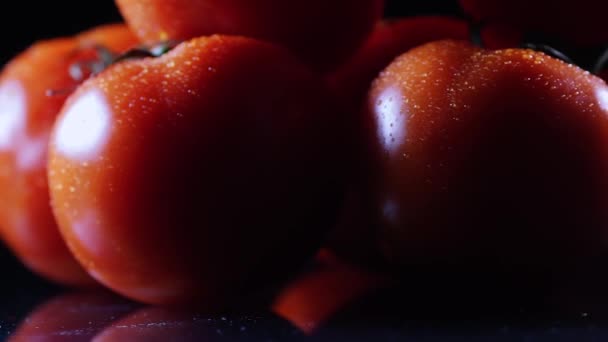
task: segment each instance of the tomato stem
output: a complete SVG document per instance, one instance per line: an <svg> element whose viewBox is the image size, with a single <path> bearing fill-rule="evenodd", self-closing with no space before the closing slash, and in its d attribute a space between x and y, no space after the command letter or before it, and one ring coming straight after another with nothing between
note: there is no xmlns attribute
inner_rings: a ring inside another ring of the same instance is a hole
<svg viewBox="0 0 608 342"><path fill-rule="evenodd" d="M597 75L601 72L606 69L608 62L608 49L607 47L599 57L593 67L592 72Z"/></svg>
<svg viewBox="0 0 608 342"><path fill-rule="evenodd" d="M482 31L484 24L480 22L476 21L469 21L469 38L472 44L481 48L485 47L484 46L482 35Z"/></svg>
<svg viewBox="0 0 608 342"><path fill-rule="evenodd" d="M551 57L559 59L569 64L577 65L573 60L564 53L550 46L545 44L527 43L523 43L520 47L527 49L531 49L548 55Z"/></svg>
<svg viewBox="0 0 608 342"><path fill-rule="evenodd" d="M54 96L67 95L73 91L81 82L90 77L97 75L110 66L130 59L137 59L151 57L158 57L168 52L181 42L171 40L169 41L163 41L153 45L145 45L137 47L120 54L115 53L103 45L85 45L81 46L74 51L74 56L86 50L92 49L95 53L95 58L77 60L77 61L69 65L68 74L78 84L73 86L60 89L49 89L45 92L47 96Z"/></svg>
<svg viewBox="0 0 608 342"><path fill-rule="evenodd" d="M82 81L86 78L99 73L109 66L116 57L115 53L103 45L98 45L97 44L90 46L83 46L75 52L78 53L87 49L91 49L95 52L95 57L90 59L80 60L70 65L69 70L70 76L76 81Z"/></svg>
<svg viewBox="0 0 608 342"><path fill-rule="evenodd" d="M111 64L114 64L126 60L133 59L137 59L151 57L157 57L161 56L165 54L171 50L181 42L179 41L168 40L170 41L163 41L156 44L150 46L146 45L134 48L114 58Z"/></svg>

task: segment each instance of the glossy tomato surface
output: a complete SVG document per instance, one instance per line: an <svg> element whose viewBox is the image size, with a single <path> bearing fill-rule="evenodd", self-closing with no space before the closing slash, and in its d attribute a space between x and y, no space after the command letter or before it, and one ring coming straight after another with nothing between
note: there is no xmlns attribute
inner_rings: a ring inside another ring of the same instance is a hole
<svg viewBox="0 0 608 342"><path fill-rule="evenodd" d="M329 76L329 80L332 85L345 101L362 100L369 89L374 78L398 56L419 45L441 39L472 40L471 25L465 20L444 16L421 16L380 21L364 44L350 60ZM497 48L514 47L519 43L519 33L506 27L489 25L481 31L481 42L485 47L493 49Z"/></svg>
<svg viewBox="0 0 608 342"><path fill-rule="evenodd" d="M375 212L381 223L381 245L387 258L400 266L471 267L482 272L498 271L504 274L525 270L534 274L546 272L555 275L575 274L582 266L601 265L608 252L608 219L606 206L608 197L608 88L602 80L576 67L531 50L513 49L490 51L474 47L464 42L442 41L424 45L398 57L375 81L369 96L369 111L366 117L372 158L376 164L374 188Z"/></svg>
<svg viewBox="0 0 608 342"><path fill-rule="evenodd" d="M125 50L136 44L136 39L124 25L114 24L96 28L73 37L37 42L6 65L0 75L0 232L5 242L29 268L55 281L74 285L92 282L74 260L61 238L50 208L46 173L47 147L50 131L55 119L69 92L77 86L80 80L69 73L79 71L82 78L89 70L85 63L100 63L99 57L93 46L101 46L117 52ZM74 70L78 63L83 63L82 67Z"/></svg>
<svg viewBox="0 0 608 342"><path fill-rule="evenodd" d="M470 25L466 20L439 16L423 16L391 20L380 22L361 49L346 63L328 77L328 81L343 105L349 113L351 119L347 123L352 131L353 151L353 176L350 193L340 222L330 235L327 244L340 254L362 263L380 265L377 255L376 223L369 217L370 197L365 185L367 181L369 161L365 158L366 154L362 145L364 132L360 132L357 122L359 115L365 104L368 92L374 79L398 56L422 44L448 38L466 41L473 39ZM521 38L516 30L496 25L486 25L480 32L481 43L487 48L493 49L517 46Z"/></svg>
<svg viewBox="0 0 608 342"><path fill-rule="evenodd" d="M183 40L205 35L216 34L242 35L271 41L287 47L304 61L322 70L332 69L349 57L360 45L382 14L383 0L336 0L332 1L314 0L294 0L290 1L276 0L251 1L247 0L116 0L117 5L125 19L142 40L149 43L168 39Z"/></svg>
<svg viewBox="0 0 608 342"><path fill-rule="evenodd" d="M335 109L321 77L308 70L287 52L268 43L238 37L212 36L183 43L162 57L128 61L110 68L78 89L63 108L51 138L49 172L52 204L62 232L71 250L93 277L121 294L147 303L168 304L197 304L222 307L238 301L256 291L267 291L313 254L323 234L333 223L342 196L341 115Z"/></svg>

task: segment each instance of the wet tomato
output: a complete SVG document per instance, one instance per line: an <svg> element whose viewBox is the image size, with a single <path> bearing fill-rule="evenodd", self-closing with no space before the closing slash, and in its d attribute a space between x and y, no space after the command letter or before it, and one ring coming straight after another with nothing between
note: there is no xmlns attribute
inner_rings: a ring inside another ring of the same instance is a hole
<svg viewBox="0 0 608 342"><path fill-rule="evenodd" d="M47 146L51 127L67 95L90 70L91 63L100 63L96 49L102 47L119 52L136 44L136 39L124 25L116 24L96 28L74 37L37 42L5 66L0 75L0 232L5 242L29 268L55 281L72 285L92 282L74 260L61 238L50 208L46 174Z"/></svg>
<svg viewBox="0 0 608 342"><path fill-rule="evenodd" d="M477 39L471 31L471 27L466 20L437 16L406 18L378 23L376 28L363 46L350 61L346 63L328 77L330 85L352 117L347 123L352 124L353 162L354 178L351 182L352 188L339 224L330 234L327 245L341 255L358 262L377 266L381 264L377 255L375 230L376 224L367 216L370 198L364 185L367 180L368 170L365 170L369 164L365 157L364 147L360 145L363 133L357 128L356 118L364 105L368 91L375 77L398 56L419 45L441 39L450 39L466 40ZM521 38L519 32L499 25L487 25L479 32L481 43L487 48L493 49L517 46Z"/></svg>
<svg viewBox="0 0 608 342"><path fill-rule="evenodd" d="M373 188L374 209L380 223L381 244L385 257L400 267L466 267L484 272L495 271L519 274L523 270L538 275L573 274L584 265L600 265L608 254L608 207L608 88L604 81L574 66L535 51L522 49L484 50L464 42L440 41L415 48L397 59L376 79L370 93L365 125L369 136L371 156L375 166Z"/></svg>
<svg viewBox="0 0 608 342"><path fill-rule="evenodd" d="M364 98L374 78L398 56L419 45L437 40L448 39L469 40L473 38L470 25L467 21L455 18L438 16L422 16L416 17L382 21L376 25L375 29L355 55L346 63L328 77L332 85L345 101L359 100ZM520 41L519 33L506 27L495 25L488 25L482 29L480 39L484 47L495 49L495 48L515 47Z"/></svg>
<svg viewBox="0 0 608 342"><path fill-rule="evenodd" d="M200 37L181 44L164 56L124 62L108 69L79 88L66 103L54 128L50 146L49 175L52 204L63 235L77 258L95 279L127 297L153 304L196 304L221 307L238 302L257 291L267 290L297 268L317 249L323 234L333 223L342 195L341 118L322 79L281 48L251 39L225 36Z"/></svg>
<svg viewBox="0 0 608 342"><path fill-rule="evenodd" d="M290 1L276 0L263 0L259 1L239 0L116 0L117 5L125 19L144 42L151 43L167 39L182 40L210 34L219 34L242 35L267 40L284 45L303 60L322 70L332 69L351 55L359 46L382 14L383 0L336 0L332 1L314 0L294 0Z"/></svg>

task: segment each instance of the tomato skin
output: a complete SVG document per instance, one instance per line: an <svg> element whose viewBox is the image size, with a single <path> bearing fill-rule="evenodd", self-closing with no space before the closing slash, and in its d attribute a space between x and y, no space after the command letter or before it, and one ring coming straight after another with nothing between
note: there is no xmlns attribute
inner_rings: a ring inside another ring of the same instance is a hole
<svg viewBox="0 0 608 342"><path fill-rule="evenodd" d="M374 188L375 211L381 222L381 244L385 257L401 270L410 266L467 267L484 270L546 272L568 274L581 266L604 260L608 250L606 245L608 185L605 175L608 170L608 88L602 80L578 68L534 51L514 49L485 51L463 42L443 41L421 46L399 57L375 81L369 97L365 126L370 137L371 158L375 161Z"/></svg>
<svg viewBox="0 0 608 342"><path fill-rule="evenodd" d="M438 16L422 16L391 21L380 22L365 43L353 57L336 71L328 76L328 81L332 89L352 116L358 118L373 80L379 75L381 71L400 55L422 44L442 39L471 40L470 24L462 19ZM365 146L360 146L360 142L365 141L364 134L357 125L357 118L349 121L353 125L352 130L355 154L353 168L359 171L351 182L351 190L340 222L330 235L327 244L337 253L354 261L376 268L382 265L377 250L374 218L368 215L371 205L368 190L365 185L369 172L366 168L369 163L365 158ZM519 32L495 25L488 25L480 32L483 46L492 49L517 46L521 39Z"/></svg>
<svg viewBox="0 0 608 342"><path fill-rule="evenodd" d="M172 310L160 307L146 307L134 312L108 327L95 336L94 340L99 342L110 341L202 341L215 341L214 336L220 336L217 340L225 339L224 336L217 333L219 329L208 323L208 319L205 318L197 319L197 316L187 312Z"/></svg>
<svg viewBox="0 0 608 342"><path fill-rule="evenodd" d="M362 102L373 81L384 68L400 55L417 46L430 42L443 39L471 40L470 24L464 20L455 18L438 16L421 16L394 20L392 21L387 20L379 22L372 33L363 45L353 57L328 77L330 84L345 102L362 99ZM520 41L519 32L500 26L493 25L482 28L481 37L484 47L494 49L498 48L515 47Z"/></svg>
<svg viewBox="0 0 608 342"><path fill-rule="evenodd" d="M116 4L124 17L142 41L150 43L168 39L185 40L201 36L213 34L241 35L265 40L284 45L303 60L322 70L328 70L335 67L357 49L382 14L384 0L356 0L312 1L294 0L290 1L274 0L248 1L243 0L116 0Z"/></svg>
<svg viewBox="0 0 608 342"><path fill-rule="evenodd" d="M177 311L159 307L147 307L136 311L108 327L95 336L95 341L147 341L154 340L183 341L208 340L209 332L200 329L196 329L197 320L192 315L187 312ZM207 322L207 319L201 319L201 321Z"/></svg>
<svg viewBox="0 0 608 342"><path fill-rule="evenodd" d="M542 34L546 34L571 44L580 45L589 45L606 44L608 40L608 30L602 25L597 25L605 20L605 14L608 10L608 3L590 0L585 0L574 3L566 0L541 0L537 1L511 0L486 1L482 0L460 0L461 7L474 18L485 23L494 23L498 22L516 28Z"/></svg>
<svg viewBox="0 0 608 342"><path fill-rule="evenodd" d="M114 24L99 27L70 38L60 38L36 43L5 66L0 75L0 167L0 233L7 244L27 266L36 272L56 282L73 285L89 284L93 283L72 257L61 238L50 208L46 174L47 144L52 125L67 96L65 90L75 87L78 83L70 77L69 70L71 64L80 61L83 56L78 50L92 44L98 44L117 51L125 50L136 44L136 39L124 25ZM46 95L49 90L59 91L54 97Z"/></svg>
<svg viewBox="0 0 608 342"><path fill-rule="evenodd" d="M68 101L56 123L51 140L49 166L52 205L63 235L72 251L92 276L114 290L130 298L152 304L194 304L223 307L282 279L315 252L323 234L333 222L342 196L342 171L340 117L321 77L311 72L282 49L247 38L212 36L187 41L159 59L128 61L107 70L81 87Z"/></svg>

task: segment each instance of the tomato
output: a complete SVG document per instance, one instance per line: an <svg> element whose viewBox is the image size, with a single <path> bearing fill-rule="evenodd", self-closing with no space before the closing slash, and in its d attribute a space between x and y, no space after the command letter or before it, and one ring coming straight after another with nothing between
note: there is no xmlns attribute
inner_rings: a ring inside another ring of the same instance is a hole
<svg viewBox="0 0 608 342"><path fill-rule="evenodd" d="M79 68L77 63L93 62L92 58L97 58L94 46L101 46L119 52L136 44L136 39L123 24L102 26L73 37L37 42L5 66L0 76L0 233L7 244L29 268L54 281L74 285L92 282L72 257L61 238L50 208L46 173L47 145L51 128L56 117L70 90L80 82L73 77L85 77L90 68L83 66ZM52 96L48 91L56 91Z"/></svg>
<svg viewBox="0 0 608 342"><path fill-rule="evenodd" d="M154 306L143 308L112 324L94 338L95 342L114 341L207 341L211 342L218 341L300 341L302 337L300 332L284 320L266 312L253 314L240 314L208 315Z"/></svg>
<svg viewBox="0 0 608 342"><path fill-rule="evenodd" d="M427 44L409 51L397 59L376 79L370 92L364 124L369 137L370 158L375 165L372 183L375 215L379 218L380 242L385 257L402 271L412 267L468 267L484 272L497 271L504 274L528 272L537 275L571 274L583 266L596 265L607 256L608 207L608 88L602 80L576 67L534 51L522 49L484 50L464 42L443 41Z"/></svg>
<svg viewBox="0 0 608 342"><path fill-rule="evenodd" d="M308 335L313 334L337 313L363 296L388 285L390 282L389 277L378 273L371 272L343 261L327 250L323 250L317 263L313 269L300 275L283 289L272 305L272 309L280 316L291 322L303 332Z"/></svg>
<svg viewBox="0 0 608 342"><path fill-rule="evenodd" d="M419 45L436 40L448 38L463 40L471 40L470 24L460 19L437 16L407 18L380 22L365 44L350 60L328 77L329 83L340 99L345 108L355 116L364 105L367 93L373 80L394 59L403 53ZM351 182L351 191L344 209L344 213L337 227L332 231L326 244L341 255L359 263L375 267L382 266L374 242L376 238L376 223L367 214L371 205L367 191L364 185L367 180L367 162L363 157L365 153L359 144L362 140L362 133L355 127L351 127L354 145L353 150L358 152L354 154L355 166L352 167L358 170ZM517 31L496 25L486 25L481 32L481 43L488 48L495 48L517 46L521 39ZM356 119L348 122L356 126Z"/></svg>
<svg viewBox="0 0 608 342"><path fill-rule="evenodd" d="M391 20L385 20L378 23L375 29L364 44L350 60L329 76L329 81L345 101L363 99L373 80L394 59L410 49L422 44L442 39L449 39L470 40L472 36L469 23L463 20L449 17L433 16L421 16ZM517 45L520 40L519 33L504 27L494 25L482 28L481 37L483 45L488 48L512 47Z"/></svg>
<svg viewBox="0 0 608 342"><path fill-rule="evenodd" d="M68 338L72 341L89 341L98 333L114 321L136 309L136 305L121 298L107 293L93 293L84 292L60 295L47 301L38 307L25 318L11 335L9 340L14 342L23 341L37 341L58 340Z"/></svg>
<svg viewBox="0 0 608 342"><path fill-rule="evenodd" d="M608 3L590 0L583 0L575 3L565 0L542 0L538 1L510 0L487 1L483 0L459 0L462 8L476 19L486 23L499 22L538 34L551 36L551 41L555 39L578 45L600 45L608 43L608 28L596 24L604 21L605 15L608 10Z"/></svg>
<svg viewBox="0 0 608 342"><path fill-rule="evenodd" d="M127 297L153 304L192 304L222 307L242 300L258 290L266 291L298 267L317 249L323 234L333 223L343 194L340 115L322 79L282 49L252 39L224 36L200 37L181 44L164 56L122 62L82 85L69 99L56 122L51 139L48 171L53 209L64 237L73 253L95 279Z"/></svg>
<svg viewBox="0 0 608 342"><path fill-rule="evenodd" d="M383 0L340 0L336 1L306 0L294 0L290 1L274 0L251 1L247 0L116 0L117 5L126 21L144 42L153 43L162 40L183 40L211 34L242 35L267 40L284 45L303 60L322 70L331 70L356 50L382 14Z"/></svg>

